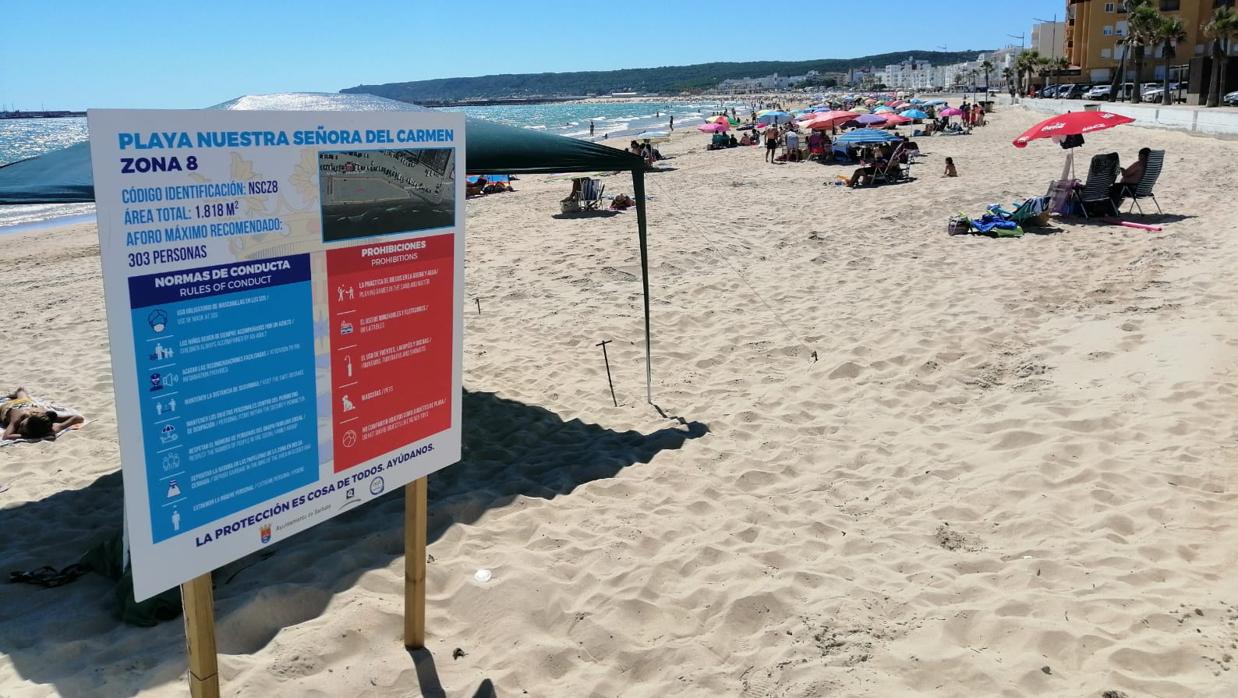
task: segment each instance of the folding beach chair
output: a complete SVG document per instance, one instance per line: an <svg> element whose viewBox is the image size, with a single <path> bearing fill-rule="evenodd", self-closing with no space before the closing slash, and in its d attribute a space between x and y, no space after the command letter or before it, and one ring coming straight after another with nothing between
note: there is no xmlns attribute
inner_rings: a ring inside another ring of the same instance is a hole
<svg viewBox="0 0 1238 698"><path fill-rule="evenodd" d="M1074 191L1074 196L1085 218L1089 218L1088 204L1100 204L1112 211L1113 215L1119 215L1119 211L1109 196L1110 189L1116 181L1119 173L1119 157L1117 153L1097 154L1091 159L1087 180L1081 190Z"/></svg>
<svg viewBox="0 0 1238 698"><path fill-rule="evenodd" d="M894 150L885 166L876 168L871 179L873 185L881 183L894 183L910 179L910 157L906 164L899 162L906 151L904 144L900 143Z"/></svg>
<svg viewBox="0 0 1238 698"><path fill-rule="evenodd" d="M586 178L582 186L580 199L582 210L596 210L599 206L603 196L604 189L604 185L601 181L596 179Z"/></svg>
<svg viewBox="0 0 1238 698"><path fill-rule="evenodd" d="M1016 206L1011 212L995 205L988 209L996 215L1021 225L1029 224L1042 226L1047 224L1050 211L1050 197L1046 196L1028 198Z"/></svg>
<svg viewBox="0 0 1238 698"><path fill-rule="evenodd" d="M1153 192L1154 187L1158 179L1163 167L1165 151L1161 150L1151 150L1143 174L1139 182L1132 188L1129 184L1123 185L1121 194L1124 199L1128 197L1132 199L1131 209L1138 207L1140 215L1144 214L1137 201L1141 198L1151 198L1156 206L1158 213L1163 213Z"/></svg>
<svg viewBox="0 0 1238 698"><path fill-rule="evenodd" d="M564 214L591 210L597 210L602 199L605 185L599 180L586 177L573 179L573 190L569 197L561 201L561 208Z"/></svg>

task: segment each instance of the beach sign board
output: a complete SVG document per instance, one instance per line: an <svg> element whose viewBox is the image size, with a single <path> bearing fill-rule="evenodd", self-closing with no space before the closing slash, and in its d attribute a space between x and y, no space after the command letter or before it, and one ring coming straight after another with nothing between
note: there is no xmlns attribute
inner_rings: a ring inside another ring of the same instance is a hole
<svg viewBox="0 0 1238 698"><path fill-rule="evenodd" d="M91 110L88 119L135 597L142 601L458 461L460 455L465 133L463 115L437 112L319 112Z"/></svg>

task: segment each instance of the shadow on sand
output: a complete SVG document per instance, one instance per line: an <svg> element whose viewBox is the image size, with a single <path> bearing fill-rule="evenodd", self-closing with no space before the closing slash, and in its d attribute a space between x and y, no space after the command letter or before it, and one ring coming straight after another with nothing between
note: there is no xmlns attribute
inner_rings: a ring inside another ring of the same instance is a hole
<svg viewBox="0 0 1238 698"><path fill-rule="evenodd" d="M551 217L555 219L565 220L578 219L601 218L607 218L619 215L620 211L602 208L597 209L568 213L563 213L553 214Z"/></svg>
<svg viewBox="0 0 1238 698"><path fill-rule="evenodd" d="M546 409L498 397L490 392L463 392L463 454L461 462L429 476L428 541L433 542L454 524L469 523L519 496L552 499L591 481L613 477L627 466L651 461L660 451L683 448L685 442L709 433L706 424L685 421L648 434L614 430L575 419L565 421ZM90 573L69 585L52 589L16 584L0 584L0 616L7 627L0 634L0 650L20 677L68 697L130 695L154 686L177 681L185 669L183 627L174 620L147 629L123 625L114 618L113 581ZM397 490L217 570L214 574L219 652L223 654L247 654L259 651L283 628L318 617L336 594L351 588L364 572L385 567L402 555L403 495ZM4 571L73 563L101 538L115 534L122 516L122 485L119 471L102 477L83 489L60 491L44 499L0 509L0 555ZM438 681L432 655L426 652L410 655L425 695L446 695ZM472 696L495 696L494 686L486 679ZM323 576L322 568L339 571Z"/></svg>

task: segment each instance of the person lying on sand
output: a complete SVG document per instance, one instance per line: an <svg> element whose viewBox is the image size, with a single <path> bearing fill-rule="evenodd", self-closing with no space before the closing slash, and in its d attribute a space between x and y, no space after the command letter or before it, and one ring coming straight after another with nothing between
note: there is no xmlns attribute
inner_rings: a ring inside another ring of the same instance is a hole
<svg viewBox="0 0 1238 698"><path fill-rule="evenodd" d="M80 415L57 412L31 398L24 388L19 387L0 404L0 426L4 426L3 439L38 439L57 434L68 428L81 424L86 420Z"/></svg>
<svg viewBox="0 0 1238 698"><path fill-rule="evenodd" d="M466 182L466 197L473 197L482 195L488 183L487 177L482 176L477 179L477 182Z"/></svg>

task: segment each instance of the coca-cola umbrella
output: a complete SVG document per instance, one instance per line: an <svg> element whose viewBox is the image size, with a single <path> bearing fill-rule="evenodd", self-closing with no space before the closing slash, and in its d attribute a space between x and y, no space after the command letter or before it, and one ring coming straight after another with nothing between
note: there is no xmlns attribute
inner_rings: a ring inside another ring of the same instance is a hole
<svg viewBox="0 0 1238 698"><path fill-rule="evenodd" d="M1102 111L1082 111L1067 113L1049 118L1033 126L1013 141L1015 147L1024 149L1031 140L1076 135L1083 135L1097 131L1133 122L1133 118L1114 113Z"/></svg>
<svg viewBox="0 0 1238 698"><path fill-rule="evenodd" d="M1063 141L1067 136L1079 136L1133 122L1133 118L1114 113L1101 111L1068 112L1068 113L1052 117L1037 124L1012 141L1016 148L1025 148L1032 139L1054 139L1069 151L1063 167L1061 180L1074 179L1074 157L1073 148L1082 145L1082 137L1074 143Z"/></svg>

